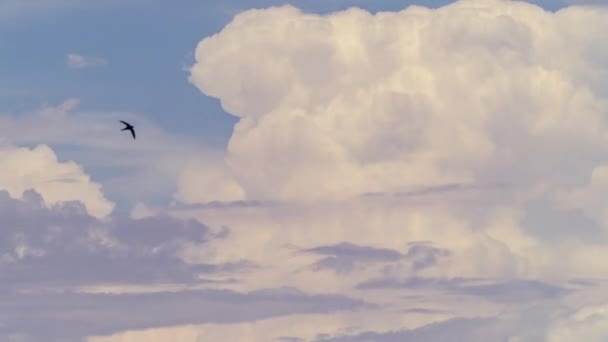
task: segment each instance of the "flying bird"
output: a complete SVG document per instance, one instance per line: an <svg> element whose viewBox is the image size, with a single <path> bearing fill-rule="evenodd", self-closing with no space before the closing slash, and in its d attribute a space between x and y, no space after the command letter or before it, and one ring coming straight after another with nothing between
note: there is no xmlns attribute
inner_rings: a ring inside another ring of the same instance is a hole
<svg viewBox="0 0 608 342"><path fill-rule="evenodd" d="M129 130L131 133L133 137L133 139L136 139L136 135L134 130L134 126L124 121L120 120L120 122L124 124L126 126L121 131Z"/></svg>

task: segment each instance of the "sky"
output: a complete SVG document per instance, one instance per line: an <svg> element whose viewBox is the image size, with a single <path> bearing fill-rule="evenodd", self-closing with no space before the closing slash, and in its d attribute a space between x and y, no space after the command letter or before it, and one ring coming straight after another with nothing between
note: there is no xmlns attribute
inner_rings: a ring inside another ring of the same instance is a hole
<svg viewBox="0 0 608 342"><path fill-rule="evenodd" d="M0 1L0 312L1 341L123 342L132 341L496 341L520 342L605 341L608 337L608 202L603 195L608 186L608 8L606 1L412 0L181 1L152 3L142 0L88 2L72 0ZM138 139L122 131L121 119L134 124Z"/></svg>

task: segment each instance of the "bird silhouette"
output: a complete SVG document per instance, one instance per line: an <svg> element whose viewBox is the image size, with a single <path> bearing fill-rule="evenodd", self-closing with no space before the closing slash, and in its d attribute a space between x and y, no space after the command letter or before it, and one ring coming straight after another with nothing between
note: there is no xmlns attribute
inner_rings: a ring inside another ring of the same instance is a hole
<svg viewBox="0 0 608 342"><path fill-rule="evenodd" d="M120 120L120 122L124 124L126 126L121 131L129 130L131 133L133 137L133 139L136 139L136 135L134 130L134 126L124 121Z"/></svg>

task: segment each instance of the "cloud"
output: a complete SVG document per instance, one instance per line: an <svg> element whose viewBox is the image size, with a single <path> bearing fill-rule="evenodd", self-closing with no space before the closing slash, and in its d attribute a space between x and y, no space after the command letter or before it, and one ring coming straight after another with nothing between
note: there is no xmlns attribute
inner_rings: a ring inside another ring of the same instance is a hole
<svg viewBox="0 0 608 342"><path fill-rule="evenodd" d="M304 252L327 256L313 264L314 269L333 269L339 273L353 271L356 263L392 262L397 260L402 256L399 252L388 249L359 246L348 243L341 243L341 244L330 246L323 246L302 250Z"/></svg>
<svg viewBox="0 0 608 342"><path fill-rule="evenodd" d="M22 336L22 341L38 341L42 339L49 341L76 341L92 335L109 335L118 331L178 325L209 323L220 323L225 324L256 320L279 316L306 313L323 313L364 307L365 303L338 295L311 295L300 292L285 293L279 289L270 289L265 291L242 293L225 290L198 290L136 294L94 294L76 293L36 294L28 295L12 294L3 298L0 306L6 314L0 321L0 336Z"/></svg>
<svg viewBox="0 0 608 342"><path fill-rule="evenodd" d="M82 203L77 201L63 202L50 207L45 206L40 195L33 191L26 191L22 199L14 199L4 190L0 195L0 214L3 218L0 234L0 317L0 336L22 336L27 341L35 341L43 337L51 341L77 340L90 335L112 334L123 330L188 324L241 322L297 313L329 312L354 309L367 306L363 301L337 295L308 294L296 289L282 288L260 289L241 293L225 289L197 289L196 286L224 286L236 281L253 266L248 262L217 264L191 263L183 253L190 247L200 249L214 239L221 239L225 235L212 233L208 227L193 220L180 220L164 216L152 216L140 219L114 217L103 221L87 214ZM138 285L144 288L154 285L186 285L194 288L184 290L158 291L153 288L145 293L131 293L124 291L126 285ZM108 285L123 286L123 291L116 294L95 292L86 294L86 288L103 288Z"/></svg>
<svg viewBox="0 0 608 342"><path fill-rule="evenodd" d="M321 246L302 250L301 252L320 255L325 257L314 263L313 268L317 270L328 269L332 269L339 273L346 273L354 271L357 266L361 266L372 263L381 263L385 265L401 261L410 262L412 270L418 270L435 265L439 258L449 255L449 251L422 244L415 243L411 243L407 253L403 254L401 252L385 248L378 248L361 246L345 242L336 245L326 246Z"/></svg>
<svg viewBox="0 0 608 342"><path fill-rule="evenodd" d="M588 306L567 315L563 315L554 321L547 334L547 341L552 342L557 342L578 340L593 341L602 341L608 338L607 315L606 306Z"/></svg>
<svg viewBox="0 0 608 342"><path fill-rule="evenodd" d="M8 191L13 197L21 197L28 189L34 189L40 193L45 203L51 205L67 201L77 200L82 202L88 212L97 217L104 217L111 213L115 204L105 198L101 191L101 186L94 182L90 178L79 165L72 161L60 162L54 152L47 145L39 145L32 149L7 146L0 147L0 158L4 167L4 171L0 177L0 189Z"/></svg>
<svg viewBox="0 0 608 342"><path fill-rule="evenodd" d="M183 203L198 203L216 201L238 201L245 199L245 193L241 187L230 175L230 170L224 165L219 166L215 163L207 161L193 161L184 167L180 173L178 181L178 190L175 195L175 199ZM205 189L205 191L200 191L200 189Z"/></svg>
<svg viewBox="0 0 608 342"><path fill-rule="evenodd" d="M538 182L571 182L599 156L592 147L604 144L606 122L602 115L606 108L597 87L601 81L596 72L607 69L600 58L596 39L602 40L600 19L606 16L606 10L597 9L584 12L575 7L554 14L522 1L458 1L436 10L417 7L374 15L356 8L324 16L303 13L291 6L242 12L219 33L200 42L196 50L196 62L191 69L190 81L206 94L218 98L226 111L240 118L229 144L226 159L230 174L250 199L277 199L292 200L346 197L366 192L393 191L406 187L433 186L449 183L504 182L505 178L520 186ZM559 35L561 25L573 25L578 41L571 41L568 35ZM569 164L568 157L580 155L581 163ZM586 19L592 20L592 26L574 24ZM526 167L520 167L521 157L527 159ZM245 56L235 45L249 51ZM575 125L571 113L578 113Z"/></svg>
<svg viewBox="0 0 608 342"><path fill-rule="evenodd" d="M1 277L5 277L7 304L13 316L0 315L0 330L7 335L41 333L57 339L78 339L91 334L126 336L141 340L147 332L123 332L148 328L195 329L189 339L241 340L253 337L262 340L283 337L298 339L387 340L541 340L547 336L602 336L600 308L578 316L572 313L608 301L600 275L608 272L606 245L605 191L607 86L604 76L608 69L605 56L606 9L573 7L553 13L523 2L466 0L436 9L413 6L398 12L371 13L355 8L325 15L308 14L290 6L243 12L219 33L200 41L189 80L205 94L218 98L227 111L239 118L225 155L191 156L204 153L196 144L169 136L139 114L78 112L75 99L20 117L2 117L0 134L20 146L46 139L52 148L78 147L79 164L116 167L130 178L125 187L140 202L146 189L159 187L159 174L142 170L162 170L163 180L181 174L172 208L153 208L141 203L129 218L107 217L102 220L85 213L86 198L70 203L45 204L31 192L6 195L7 217L17 223L5 229ZM111 122L138 117L138 130L150 143L140 144L109 138L119 130ZM32 312L33 301L41 306L31 326L21 318ZM148 294L128 294L122 283L144 287ZM120 289L118 294L99 293L105 282ZM64 309L64 316L48 312L49 302ZM63 292L42 292L42 287L58 286ZM96 287L97 293L82 293L84 286ZM158 291L159 286L177 286L169 290ZM276 317L301 313L299 317Z"/></svg>
<svg viewBox="0 0 608 342"><path fill-rule="evenodd" d="M192 208L190 213L214 227L229 226L231 231L224 239L211 242L205 252L195 253L200 259L217 263L246 258L261 267L242 277L237 287L245 290L277 284L296 286L315 292L338 292L378 304L380 309L364 310L357 317L346 314L326 319L327 326L315 326L312 316L301 320L298 333L282 334L310 340L318 333L336 334L347 330L351 332L382 331L411 328L451 318L493 315L501 306L535 306L547 301L560 301L587 290L585 286L563 285L536 273L544 263L534 253L517 251L519 240L511 237L493 241L483 229L478 232L468 225L460 226L458 217L438 209L446 204L409 205L410 197L368 201L360 199L345 203L312 205L244 206L213 208ZM250 327L260 339L268 340L274 335L261 324ZM214 331L221 338L248 336L230 333L227 329L200 327L201 331ZM551 274L559 279L571 276L574 269L581 269L577 264L570 269L560 268L561 275ZM362 287L356 288L358 284L370 284L375 280L382 280L374 289ZM435 310L423 315L406 311L411 309ZM494 225L506 223L502 219L488 224L490 235ZM528 280L522 279L526 273L537 274ZM544 247L535 252L543 256Z"/></svg>
<svg viewBox="0 0 608 342"><path fill-rule="evenodd" d="M77 54L68 54L66 57L66 63L69 68L80 69L103 66L107 64L106 60L102 58L93 56L85 56Z"/></svg>
<svg viewBox="0 0 608 342"><path fill-rule="evenodd" d="M608 98L606 43L607 9L573 6L553 13L526 2L494 0L462 0L434 10L414 5L398 12L371 13L355 8L323 15L309 14L291 6L246 11L236 16L222 31L199 42L189 81L205 94L219 99L224 109L239 119L224 155L215 165L194 164L181 175L174 216L195 217L213 227L230 226L230 235L209 244L209 249L193 254L216 263L246 259L263 266L243 277L238 287L247 290L279 283L320 292L339 292L381 303L380 309L328 319L326 326L279 335L311 340L311 332L351 340L405 340L419 336L435 341L446 337L467 340L543 340L550 322L543 317L555 317L563 306L577 310L589 305L590 298L603 286L597 276L606 272L606 227L605 178ZM511 316L500 313L508 305Z"/></svg>
<svg viewBox="0 0 608 342"><path fill-rule="evenodd" d="M49 207L45 206L40 194L28 189L21 200L12 198L6 191L0 192L0 209L3 219L0 249L0 270L3 286L13 287L80 286L84 285L137 283L148 284L168 282L197 283L199 275L227 272L239 269L239 265L218 265L188 264L180 258L180 251L188 245L202 245L213 236L207 227L195 221L181 221L167 217L157 216L137 220L114 218L102 221L88 214L80 201L61 202Z"/></svg>
<svg viewBox="0 0 608 342"><path fill-rule="evenodd" d="M527 302L563 296L571 292L571 290L536 281L517 280L503 281L491 281L479 279L468 279L464 278L456 279L430 279L415 277L411 277L402 281L394 279L380 279L368 281L359 285L359 289L383 289L392 288L415 289L430 289L451 292L466 295L483 297L489 299L507 303L522 302Z"/></svg>
<svg viewBox="0 0 608 342"><path fill-rule="evenodd" d="M605 319L605 310L603 306L587 306L579 310L565 310L550 306L525 310L520 313L507 312L499 315L482 318L455 318L427 325L414 329L407 329L382 332L374 332L370 331L358 334L326 336L317 336L316 342L335 342L376 341L380 342L401 341L451 341L455 340L464 341L503 341L512 342L535 341L572 341L582 339L586 341L601 341L606 338Z"/></svg>
<svg viewBox="0 0 608 342"><path fill-rule="evenodd" d="M175 185L175 180L181 171L194 160L210 160L221 159L217 151L189 138L169 134L144 114L115 111L111 112L100 112L80 109L80 100L75 98L69 98L57 105L47 106L25 113L11 113L0 116L0 134L7 144L18 146L36 146L42 144L50 147L62 157L77 161L87 169L94 171L98 181L104 185L104 190L108 196L130 201L134 203L142 201L142 195L147 198L170 197ZM123 127L119 120L125 120L134 124L141 140L133 141L129 134L119 131Z"/></svg>
<svg viewBox="0 0 608 342"><path fill-rule="evenodd" d="M367 341L390 342L400 342L417 341L424 342L428 341L439 342L445 342L457 340L462 341L478 342L485 341L502 341L513 342L518 341L516 334L512 327L505 327L506 323L496 319L475 319L459 318L411 330L384 332L367 332L355 335L331 336L320 336L315 342L360 342ZM536 338L541 337L537 334L534 334Z"/></svg>
<svg viewBox="0 0 608 342"><path fill-rule="evenodd" d="M219 99L226 110L239 118L225 155L225 184L238 185L248 200L269 200L290 202L347 200L365 193L409 193L411 198L421 197L410 189L435 189L435 204L440 197L443 201L437 215L452 216L457 223L460 209L467 206L462 233L480 242L469 244L468 257L458 252L453 260L471 258L493 255L503 272L527 273L541 260L551 260L541 267L547 271L565 250L577 249L578 256L569 269L574 270L591 252L583 247L584 241L568 242L566 234L553 234L561 246L545 246L536 231L553 232L547 217L532 219L536 208L529 202L539 198L547 208L564 209L557 199L585 183L605 158L607 94L601 74L608 69L600 45L607 10L573 7L553 13L524 2L464 0L436 9L412 6L401 11L373 14L357 8L325 15L308 14L290 6L242 12L218 34L200 41L196 49L196 62L191 69L190 81L204 93ZM561 223L560 231L576 235L575 224L584 224L591 238L598 235L581 216ZM198 183L184 177L179 187L191 192L206 192L196 184L219 179L201 174ZM510 216L511 226L488 228L493 215ZM446 202L445 197L463 197L466 190L477 189L465 195L480 204ZM486 190L490 184L509 184L491 194ZM368 206L392 205L389 199ZM381 244L398 235L384 234ZM572 27L568 35L561 34L563 27ZM483 268L482 262L474 262L471 268ZM436 228L439 235L452 227ZM388 214L378 207L379 218ZM452 250L448 240L440 245ZM519 226L521 216L528 219Z"/></svg>

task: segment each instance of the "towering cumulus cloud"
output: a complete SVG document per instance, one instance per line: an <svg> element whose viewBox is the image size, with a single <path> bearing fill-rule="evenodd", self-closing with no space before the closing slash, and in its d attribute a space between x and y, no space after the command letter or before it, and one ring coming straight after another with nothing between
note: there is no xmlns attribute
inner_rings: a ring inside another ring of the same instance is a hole
<svg viewBox="0 0 608 342"><path fill-rule="evenodd" d="M402 248L407 241L432 239L448 249L457 249L442 275L501 276L550 274L564 276L587 272L608 271L608 264L592 262L604 249L587 241L605 241L605 202L600 197L605 181L607 135L608 89L607 9L572 7L553 13L524 2L497 0L464 0L436 9L411 6L401 11L372 14L356 8L323 16L308 14L290 6L248 11L240 14L219 33L198 43L190 81L206 94L219 98L227 111L240 118L228 147L224 178L212 177L215 186L197 190L209 196L212 189L239 189L243 191L218 192L218 199L229 200L227 194L236 194L235 199L307 202L311 206L286 220L290 225L277 223L277 218L289 215L282 212L267 220L285 230L294 229L286 242L273 235L272 241L313 247L344 242ZM209 184L208 173L188 169L180 186L195 194L197 184ZM433 196L414 211L405 209L403 201ZM367 201L352 201L365 193Z"/></svg>
<svg viewBox="0 0 608 342"><path fill-rule="evenodd" d="M394 191L405 187L457 183L487 183L508 181L523 185L541 181L581 181L589 177L588 168L605 154L596 148L605 144L606 80L606 10L571 8L553 14L523 2L495 0L465 0L434 10L421 7L410 7L400 12L370 13L356 8L324 16L306 14L290 6L245 12L239 15L217 35L203 40L198 46L190 80L204 93L219 98L227 111L241 118L229 143L227 162L236 181L250 198L303 199L344 197L369 192ZM569 162L575 154L577 163Z"/></svg>
<svg viewBox="0 0 608 342"><path fill-rule="evenodd" d="M606 331L579 314L608 301L600 278L608 272L607 202L602 197L607 184L608 148L608 12L607 8L574 6L552 13L525 2L501 0L464 0L436 9L412 6L397 12L372 13L355 8L325 15L308 14L289 6L242 12L222 31L199 42L189 80L204 93L219 99L226 111L239 118L228 146L224 165L194 165L183 174L178 198L190 204L215 197L223 201L246 200L278 204L270 206L227 205L221 208L203 204L194 215L213 226L228 225L231 233L204 256L218 262L245 259L267 266L245 277L244 284L253 287L279 283L320 291L338 291L376 301L381 311L343 315L319 325L315 318L298 321L301 328L284 334L311 340L435 341L446 335L466 341L560 341L569 336L606 336ZM270 325L259 324L260 340L268 340Z"/></svg>

